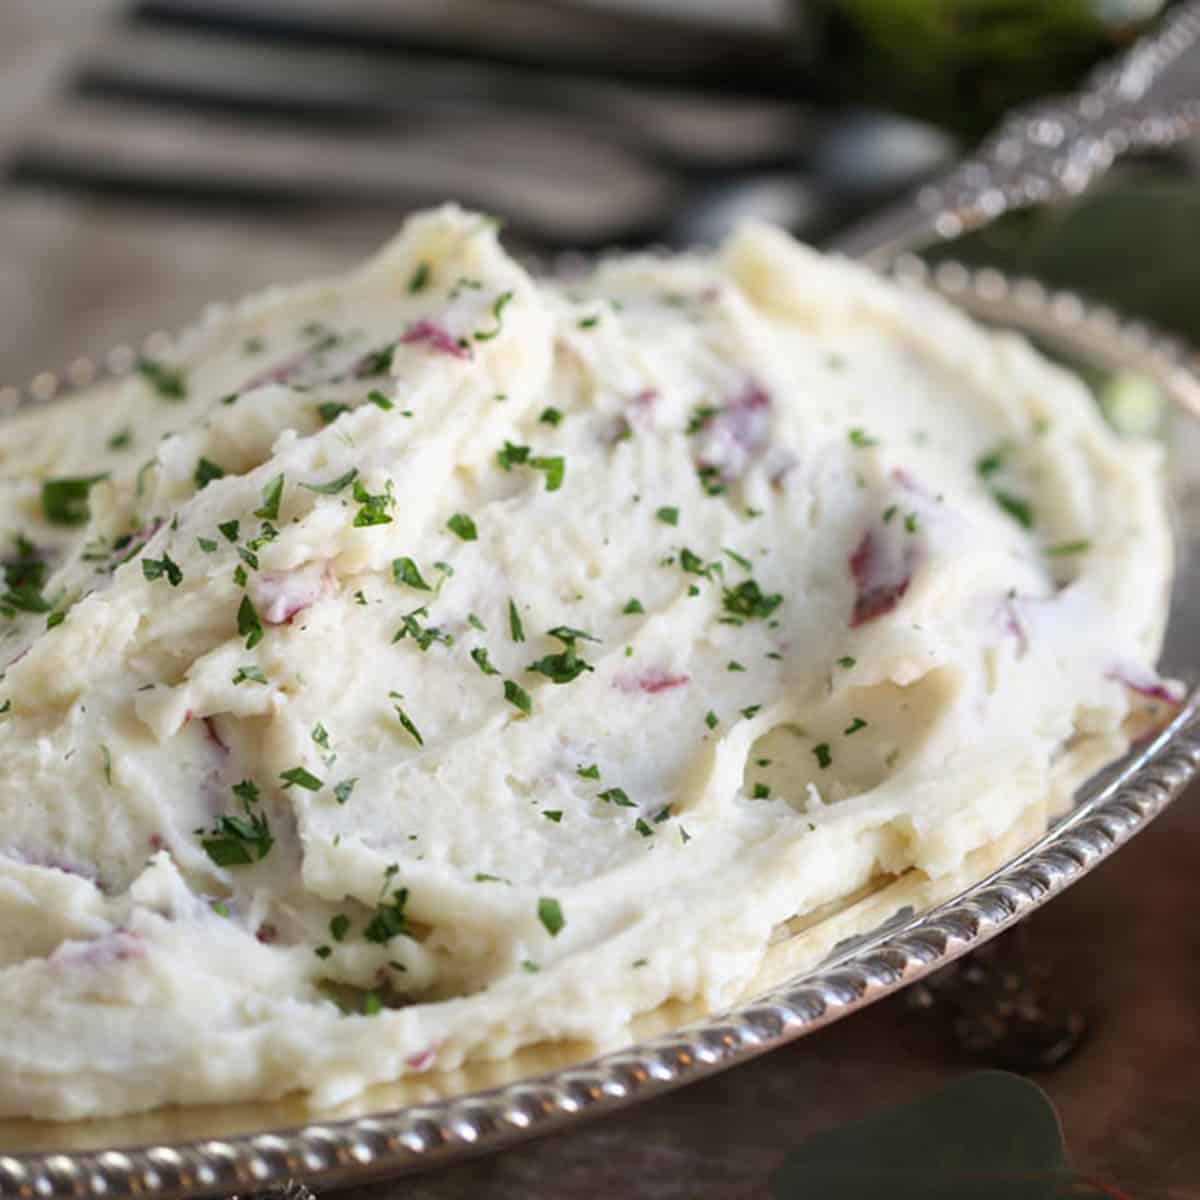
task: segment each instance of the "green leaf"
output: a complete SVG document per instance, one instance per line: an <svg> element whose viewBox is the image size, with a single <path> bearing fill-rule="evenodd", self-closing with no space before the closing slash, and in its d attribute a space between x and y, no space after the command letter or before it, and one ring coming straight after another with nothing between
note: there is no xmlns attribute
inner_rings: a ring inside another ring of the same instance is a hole
<svg viewBox="0 0 1200 1200"><path fill-rule="evenodd" d="M403 556L393 560L392 565L393 582L402 585L406 585L418 590L431 591L430 586L423 578L417 565L411 557Z"/></svg>
<svg viewBox="0 0 1200 1200"><path fill-rule="evenodd" d="M88 497L91 488L97 483L107 478L107 472L85 477L64 477L45 480L41 487L41 498L44 515L51 523L70 526L85 525L90 517Z"/></svg>
<svg viewBox="0 0 1200 1200"><path fill-rule="evenodd" d="M529 465L533 468L544 471L546 484L546 491L551 492L559 490L562 485L565 474L565 459L561 456L541 456L530 459Z"/></svg>
<svg viewBox="0 0 1200 1200"><path fill-rule="evenodd" d="M263 488L261 493L264 505L254 511L254 515L268 521L277 520L284 486L284 475L280 474L268 482Z"/></svg>
<svg viewBox="0 0 1200 1200"><path fill-rule="evenodd" d="M463 541L476 541L478 536L476 526L472 518L464 513L455 513L447 521L447 528Z"/></svg>
<svg viewBox="0 0 1200 1200"><path fill-rule="evenodd" d="M512 680L506 679L504 683L504 693L506 700L512 704L525 714L530 716L532 709L532 701L527 692Z"/></svg>
<svg viewBox="0 0 1200 1200"><path fill-rule="evenodd" d="M1062 1134L1053 1105L1033 1082L1005 1072L987 1071L970 1075L928 1096L818 1135L787 1156L772 1185L774 1200L1011 1200L1054 1200L1070 1181Z"/></svg>
<svg viewBox="0 0 1200 1200"><path fill-rule="evenodd" d="M253 649L263 638L263 629L259 615L248 595L243 595L237 614L237 626L239 635L246 637L245 649Z"/></svg>
<svg viewBox="0 0 1200 1200"><path fill-rule="evenodd" d="M193 480L198 490L203 490L209 483L224 477L226 473L222 467L203 456L198 459L193 476Z"/></svg>
<svg viewBox="0 0 1200 1200"><path fill-rule="evenodd" d="M419 731L402 706L397 702L403 698L398 692L390 692L389 697L393 702L393 707L402 726L412 737L420 747L424 745L423 738Z"/></svg>
<svg viewBox="0 0 1200 1200"><path fill-rule="evenodd" d="M187 393L186 378L182 368L172 367L152 358L144 357L137 362L136 368L138 373L162 398L172 400L183 400Z"/></svg>
<svg viewBox="0 0 1200 1200"><path fill-rule="evenodd" d="M341 476L327 483L319 484L300 483L301 487L318 494L333 495L339 493L356 480L358 473L357 468L352 468Z"/></svg>
<svg viewBox="0 0 1200 1200"><path fill-rule="evenodd" d="M300 786L306 790L315 792L320 790L324 782L301 766L297 766L281 773L280 778L284 781L283 785L285 789L293 785Z"/></svg>
<svg viewBox="0 0 1200 1200"><path fill-rule="evenodd" d="M414 294L425 290L431 280L431 269L429 263L421 260L417 265L408 283L408 291Z"/></svg>
<svg viewBox="0 0 1200 1200"><path fill-rule="evenodd" d="M537 911L539 920L550 935L555 938L565 926L565 920L558 900L551 897L539 897Z"/></svg>

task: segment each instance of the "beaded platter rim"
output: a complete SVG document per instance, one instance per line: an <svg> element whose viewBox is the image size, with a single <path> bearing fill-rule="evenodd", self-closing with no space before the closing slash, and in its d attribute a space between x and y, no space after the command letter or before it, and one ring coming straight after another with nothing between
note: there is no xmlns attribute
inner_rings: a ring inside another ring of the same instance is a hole
<svg viewBox="0 0 1200 1200"><path fill-rule="evenodd" d="M630 1105L729 1067L810 1033L912 983L995 936L1090 871L1167 807L1200 772L1200 688L1166 729L1125 763L1121 771L1030 847L955 898L840 945L827 960L744 1004L577 1065L481 1091L365 1116L227 1137L104 1149L0 1154L0 1196L45 1200L84 1196L181 1198L282 1189L296 1184L338 1186L434 1167ZM897 259L891 272L901 283L935 290L979 318L1064 341L1086 357L1148 371L1182 407L1200 415L1200 357L1183 343L1069 292L950 261L931 267L913 255ZM102 379L130 373L138 352L122 345L99 361L79 359L63 375L39 374L26 389L0 388L0 415ZM170 343L165 334L154 334L143 345L152 354Z"/></svg>

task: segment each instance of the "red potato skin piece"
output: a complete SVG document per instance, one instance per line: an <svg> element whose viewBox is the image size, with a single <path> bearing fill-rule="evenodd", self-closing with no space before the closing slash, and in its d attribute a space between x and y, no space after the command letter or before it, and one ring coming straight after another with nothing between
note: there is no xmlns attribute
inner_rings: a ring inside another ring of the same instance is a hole
<svg viewBox="0 0 1200 1200"><path fill-rule="evenodd" d="M855 628L893 611L906 592L911 581L911 570L907 566L903 575L884 571L876 530L866 530L849 559L849 569L856 586L855 603L849 626Z"/></svg>
<svg viewBox="0 0 1200 1200"><path fill-rule="evenodd" d="M614 680L614 686L619 690L628 694L636 693L657 694L661 692L683 686L690 682L690 676L686 674L673 674L660 670L650 670L636 675L619 675Z"/></svg>
<svg viewBox="0 0 1200 1200"><path fill-rule="evenodd" d="M399 339L400 344L426 344L433 350L460 359L470 359L470 348L462 346L444 326L430 319L425 318L414 322Z"/></svg>

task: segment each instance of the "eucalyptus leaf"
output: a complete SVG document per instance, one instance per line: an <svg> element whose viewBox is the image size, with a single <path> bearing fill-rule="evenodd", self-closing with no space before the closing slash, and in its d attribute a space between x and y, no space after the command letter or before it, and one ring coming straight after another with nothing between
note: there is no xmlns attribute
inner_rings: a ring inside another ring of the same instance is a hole
<svg viewBox="0 0 1200 1200"><path fill-rule="evenodd" d="M1070 1178L1059 1120L1047 1095L1031 1081L1007 1072L977 1072L936 1092L901 1106L821 1134L789 1154L773 1182L774 1200L961 1200L1052 1200Z"/></svg>

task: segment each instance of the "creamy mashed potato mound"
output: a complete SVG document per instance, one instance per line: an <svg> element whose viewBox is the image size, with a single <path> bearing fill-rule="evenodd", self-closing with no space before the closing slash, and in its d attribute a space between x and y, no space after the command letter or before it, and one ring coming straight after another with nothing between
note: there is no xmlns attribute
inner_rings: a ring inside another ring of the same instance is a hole
<svg viewBox="0 0 1200 1200"><path fill-rule="evenodd" d="M1086 767L1125 748L1130 715L1172 692L1155 674L1172 556L1156 447L1115 437L1080 383L1013 335L987 333L937 299L802 247L774 228L748 227L715 254L613 257L574 279L535 280L500 248L492 222L448 207L415 217L373 261L343 278L263 294L209 318L131 376L0 426L5 585L0 627L0 1114L67 1119L182 1103L268 1098L299 1088L334 1103L372 1083L557 1038L617 1039L632 1017L675 997L720 1007L745 987L778 923L847 895L882 873L950 873L1036 804L1053 811Z"/></svg>

